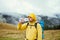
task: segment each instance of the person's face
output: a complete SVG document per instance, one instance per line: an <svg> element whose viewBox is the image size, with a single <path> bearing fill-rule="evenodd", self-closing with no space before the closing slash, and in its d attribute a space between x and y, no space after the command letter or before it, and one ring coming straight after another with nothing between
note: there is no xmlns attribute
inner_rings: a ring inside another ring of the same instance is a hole
<svg viewBox="0 0 60 40"><path fill-rule="evenodd" d="M30 17L28 17L28 18L30 22L35 21Z"/></svg>

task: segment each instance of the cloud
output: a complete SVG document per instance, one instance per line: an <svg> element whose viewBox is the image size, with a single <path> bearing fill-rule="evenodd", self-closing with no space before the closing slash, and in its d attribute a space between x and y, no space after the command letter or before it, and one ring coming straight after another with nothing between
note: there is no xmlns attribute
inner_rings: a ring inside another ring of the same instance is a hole
<svg viewBox="0 0 60 40"><path fill-rule="evenodd" d="M60 13L60 0L28 0L30 1L26 0L0 0L0 12L13 12L20 13L27 14L31 12L33 12L37 14L37 13L40 14L44 15L53 16L53 14L58 13Z"/></svg>
<svg viewBox="0 0 60 40"><path fill-rule="evenodd" d="M1 7L0 8L1 10L0 11L3 12L12 12L23 13L23 14L31 12L39 12L40 9L36 7L35 7L29 3L24 1L14 0L4 0L6 1L3 0L1 1L0 2L1 2L0 5ZM4 6L1 6L2 5ZM3 9L3 10L2 11L2 9Z"/></svg>
<svg viewBox="0 0 60 40"><path fill-rule="evenodd" d="M45 6L46 4L45 9L46 7L46 13L51 13L52 14L60 12L59 9L60 11L60 0L46 0Z"/></svg>
<svg viewBox="0 0 60 40"><path fill-rule="evenodd" d="M0 0L0 11L3 12L15 12L16 10L16 2L18 1L14 0Z"/></svg>
<svg viewBox="0 0 60 40"><path fill-rule="evenodd" d="M18 12L25 13L34 12L36 12L34 11L39 12L40 9L36 7L35 7L29 3L25 1L17 3L19 4L18 7ZM21 6L20 7L20 5L21 5Z"/></svg>

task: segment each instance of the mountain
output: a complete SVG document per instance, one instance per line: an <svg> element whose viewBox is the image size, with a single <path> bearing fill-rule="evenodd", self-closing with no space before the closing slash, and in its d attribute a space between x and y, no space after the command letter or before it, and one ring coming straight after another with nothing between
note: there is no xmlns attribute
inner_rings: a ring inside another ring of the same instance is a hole
<svg viewBox="0 0 60 40"><path fill-rule="evenodd" d="M0 21L9 23L17 25L17 24L19 20L19 18L23 17L24 18L28 17L27 16L23 14L13 13L0 13ZM55 19L55 17L50 17L41 15L37 15L37 18L39 22L41 19L44 20L45 24L46 25L50 27L57 26L55 25L60 25L60 20L58 16L57 18L58 14Z"/></svg>

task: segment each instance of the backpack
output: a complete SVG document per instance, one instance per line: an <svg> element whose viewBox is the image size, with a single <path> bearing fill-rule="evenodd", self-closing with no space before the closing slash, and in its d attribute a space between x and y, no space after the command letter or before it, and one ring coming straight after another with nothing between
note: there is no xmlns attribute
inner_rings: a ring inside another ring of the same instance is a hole
<svg viewBox="0 0 60 40"><path fill-rule="evenodd" d="M37 28L37 23L36 23L33 25L30 26L35 26L36 30ZM27 23L26 27L28 27L29 23Z"/></svg>

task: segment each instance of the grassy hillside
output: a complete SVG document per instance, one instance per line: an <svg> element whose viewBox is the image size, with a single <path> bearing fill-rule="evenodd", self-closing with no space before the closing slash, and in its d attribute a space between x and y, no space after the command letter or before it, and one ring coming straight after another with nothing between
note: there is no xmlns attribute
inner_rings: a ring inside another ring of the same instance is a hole
<svg viewBox="0 0 60 40"><path fill-rule="evenodd" d="M45 30L44 35L45 33L45 40L60 40L60 30Z"/></svg>
<svg viewBox="0 0 60 40"><path fill-rule="evenodd" d="M0 40L9 40L7 39L12 40L23 40L24 38L24 36L22 36L26 33L19 30L17 30L16 25L5 23L0 23Z"/></svg>
<svg viewBox="0 0 60 40"><path fill-rule="evenodd" d="M16 25L5 23L0 23L0 29L5 29L16 30Z"/></svg>
<svg viewBox="0 0 60 40"><path fill-rule="evenodd" d="M16 25L14 25L6 23L0 23L0 40L24 40L25 33L26 32L22 31L16 29ZM43 40L60 40L60 30L45 30L44 32L45 36L45 39Z"/></svg>

